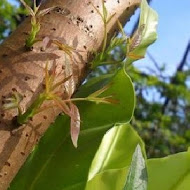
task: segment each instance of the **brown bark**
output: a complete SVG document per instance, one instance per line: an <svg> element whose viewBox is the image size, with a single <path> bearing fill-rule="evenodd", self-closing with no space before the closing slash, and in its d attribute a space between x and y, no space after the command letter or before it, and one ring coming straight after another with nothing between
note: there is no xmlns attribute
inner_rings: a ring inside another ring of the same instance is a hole
<svg viewBox="0 0 190 190"><path fill-rule="evenodd" d="M47 60L57 65L57 70L63 73L63 76L68 75L65 63L65 54L55 46L48 48L45 52L41 51L42 42L36 43L32 51L28 51L24 48L25 40L30 29L30 18L27 18L18 28L0 47L0 142L0 189L5 190L24 162L31 151L33 147L44 133L50 124L61 111L57 108L47 110L36 115L31 121L15 130L12 129L15 127L12 123L13 118L17 113L14 111L4 111L2 107L5 98L9 96L14 91L18 91L24 98L21 103L22 110L27 109L43 89L44 71L44 67ZM92 59L88 56L88 52L93 50L96 51L100 49L103 39L103 23L100 17L89 3L84 0L49 0L44 3L42 8L55 6L66 7L71 11L70 16L64 16L64 14L57 13L52 11L41 19L41 29L38 38L42 38L47 36L54 39L58 39L67 44L76 48L80 52L77 54L73 54L75 61L72 65L72 76L70 82L74 82L75 90L85 76L88 70L88 62ZM109 36L112 36L114 32L117 28L116 23L117 18L124 23L133 13L140 0L107 0L105 4L108 10L109 15L116 14L108 26ZM94 5L101 10L101 0L93 0Z"/></svg>

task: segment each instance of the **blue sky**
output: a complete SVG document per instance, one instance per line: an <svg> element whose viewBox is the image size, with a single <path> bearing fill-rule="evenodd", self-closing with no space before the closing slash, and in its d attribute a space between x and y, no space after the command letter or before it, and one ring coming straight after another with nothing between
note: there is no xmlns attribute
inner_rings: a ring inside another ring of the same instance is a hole
<svg viewBox="0 0 190 190"><path fill-rule="evenodd" d="M184 51L187 44L190 39L190 0L152 0L151 6L157 11L159 16L158 35L158 40L147 50L152 54L159 64L166 63L166 74L171 75L176 71L176 65L178 65L182 57ZM147 55L146 58L135 63L137 67L143 70L148 66L149 67L154 68L154 66L149 59ZM130 23L128 24L130 29L137 16L138 12L137 10L137 14L132 18ZM16 2L13 0L8 0L11 2Z"/></svg>

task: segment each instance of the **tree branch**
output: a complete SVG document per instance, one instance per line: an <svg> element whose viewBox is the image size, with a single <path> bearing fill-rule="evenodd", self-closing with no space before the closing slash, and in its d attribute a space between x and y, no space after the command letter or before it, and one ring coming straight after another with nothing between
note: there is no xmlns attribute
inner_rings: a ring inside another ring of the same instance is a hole
<svg viewBox="0 0 190 190"><path fill-rule="evenodd" d="M50 124L62 110L55 108L48 109L32 118L30 122L12 131L16 127L12 119L17 115L17 111L4 111L2 107L6 98L10 96L14 92L20 93L23 97L21 104L21 109L26 110L43 90L44 76L44 68L47 60L53 65L57 64L57 72L61 72L63 76L67 77L68 73L68 67L71 68L72 74L71 81L75 91L88 72L88 64L93 57L87 55L92 51L96 51L100 49L103 41L103 23L100 17L89 3L88 1L81 1L75 0L71 1L65 0L46 0L42 7L43 8L58 6L62 11L64 7L70 12L69 16L65 16L63 11L51 12L41 19L41 28L38 36L39 40L48 37L51 39L56 39L76 49L76 53L73 53L73 61L66 65L65 53L55 46L49 48L45 51L42 51L42 42L37 42L34 46L32 51L25 50L25 41L31 28L30 18L27 18L18 28L0 47L0 141L0 189L5 190L8 186L26 159L33 147L44 133ZM117 26L116 22L118 18L124 24L130 17L140 2L140 0L121 0L119 1L106 1L105 6L107 7L109 15L116 14L109 23L108 27L109 37L113 36ZM101 11L101 0L94 1L95 6L100 7Z"/></svg>
<svg viewBox="0 0 190 190"><path fill-rule="evenodd" d="M183 56L182 59L177 68L175 74L171 79L170 84L176 85L178 84L177 80L177 76L178 72L182 71L186 63L187 58L190 51L190 41L189 41ZM162 108L162 113L164 114L167 107L170 101L170 97L167 97L165 100L165 101Z"/></svg>

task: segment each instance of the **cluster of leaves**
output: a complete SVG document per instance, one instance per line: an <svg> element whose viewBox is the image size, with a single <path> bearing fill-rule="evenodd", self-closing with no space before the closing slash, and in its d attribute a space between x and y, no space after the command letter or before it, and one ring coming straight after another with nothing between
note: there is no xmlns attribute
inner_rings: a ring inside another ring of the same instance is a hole
<svg viewBox="0 0 190 190"><path fill-rule="evenodd" d="M77 106L72 102L77 101L89 101L97 103L95 104L104 103L108 104L112 103L116 103L116 100L112 99L112 95L101 97L100 96L107 90L110 85L105 86L92 93L86 97L78 98L71 98L73 91L74 93L73 85L69 85L68 89L60 89L63 85L71 79L72 75L66 77L61 73L56 73L56 63L53 64L53 69L50 73L48 63L47 61L45 68L45 88L44 92L40 93L39 95L29 108L23 113L20 106L22 99L21 95L16 91L10 98L6 98L3 106L4 110L13 109L18 109L18 114L16 117L18 126L26 123L33 117L40 112L52 107L56 106L60 108L63 112L63 113L67 115L71 118L71 122L70 126L71 130L71 138L74 146L77 147L77 143L80 130L80 114ZM26 47L31 48L38 40L36 39L37 35L40 30L40 18L56 7L51 7L43 10L39 10L40 6L36 6L36 0L34 2L34 8L32 9L24 0L20 0L31 16L31 30L26 41ZM67 69L71 69L73 61L74 63L73 56L73 52L77 52L74 48L62 43L58 40L45 37L42 41L43 47L42 47L44 51L53 44L57 46L65 55L69 56L69 61L67 65ZM51 102L43 108L44 102ZM60 77L61 81L57 81ZM64 60L67 62L67 59Z"/></svg>
<svg viewBox="0 0 190 190"><path fill-rule="evenodd" d="M130 44L135 44L137 43L132 43L134 38L140 36L134 34L131 39L125 35L124 31L121 28L121 36L114 37L111 41L110 45L106 50L106 55L101 63L98 58L95 64L103 65L97 68L89 77L89 78L107 73L112 73L124 63L134 83L137 97L137 105L132 122L132 124L139 133L147 145L147 153L148 157L159 157L186 150L190 146L189 139L190 141L189 132L190 127L189 124L189 106L190 104L189 99L190 95L189 86L189 82L190 68L188 67L183 71L176 69L174 76L164 76L165 66L158 66L162 64L155 64L155 70L150 69L149 72L145 73L130 65L133 61L143 57L144 53L142 50L141 45L138 45L132 53L132 56L128 55L126 60L126 52L128 52L126 48L131 49ZM187 60L182 60L185 64L187 67ZM146 27L142 22L140 26ZM143 38L142 44L146 43ZM137 29L136 34L139 32ZM140 40L136 38L138 42Z"/></svg>
<svg viewBox="0 0 190 190"><path fill-rule="evenodd" d="M62 73L56 73L56 67L51 71L48 70L48 64L46 64L45 71L45 90L44 90L27 110L27 111L22 114L22 113L17 116L17 121L20 125L25 123L31 118L35 115L49 108L55 107L55 106L60 108L63 112L63 114L64 114L68 115L71 119L70 129L71 131L71 138L74 146L77 147L78 135L79 137L80 129L80 114L78 108L73 102L80 101L87 101L94 102L97 104L102 103L109 104L113 103L117 103L117 101L113 99L112 95L111 95L100 97L110 86L111 85L107 85L100 89L90 94L86 97L76 98L72 98L71 95L73 94L69 94L62 89L60 91L60 87L63 87L64 83L68 82L72 75L67 77L62 77L60 76L64 74ZM50 102L46 105L44 107L43 105L45 101L46 101ZM4 105L14 104L12 102L12 101L9 103ZM17 100L16 104L17 103L19 109L19 104ZM56 80L60 78L62 78L58 81ZM16 107L12 107L8 106L11 108L15 108ZM15 103L15 99L13 99L14 101Z"/></svg>
<svg viewBox="0 0 190 190"><path fill-rule="evenodd" d="M190 137L189 133L190 125L189 126L190 118L189 114L190 100L189 101L190 94L189 83L190 69L187 65L187 60L185 65L186 65L185 71L178 71L172 76L164 76L165 67L159 66L161 67L156 66L154 70L147 68L149 70L146 73L132 66L127 68L134 83L136 92L137 100L137 104L132 122L132 124L139 133L147 145L147 153L148 157L160 157L168 155L174 153L186 150L190 145ZM122 65L113 65L109 66L104 66L97 69L90 77L101 75L103 71L103 73L112 73L117 67ZM123 56L125 52L124 48L120 46L119 48L115 50L115 54L109 56L109 61L112 62L118 59Z"/></svg>
<svg viewBox="0 0 190 190"><path fill-rule="evenodd" d="M190 118L189 111L190 103L189 96L190 98L189 79L190 71L187 66L186 71L178 71L172 76L162 76L164 72L165 68L161 67L146 73L137 69L131 65L128 70L133 81L134 82L137 99L137 104L132 122L132 124L139 133L145 142L147 146L147 153L148 157L160 157L168 155L174 153L186 150L190 145L190 137L189 133L190 125L189 126ZM103 73L111 73L120 65L113 65L109 66L104 66L95 70L90 77L101 75ZM111 61L118 60L118 57L122 57L124 54L123 47L120 47L115 54L110 56L109 59ZM175 78L176 83L172 83L173 78ZM167 103L168 99L170 101Z"/></svg>
<svg viewBox="0 0 190 190"><path fill-rule="evenodd" d="M107 15L107 10L105 6L104 5L104 1L102 0L103 14L99 13L101 12L95 8L102 19L104 24L104 37L103 48L101 52L97 54L96 54L95 58L92 63L92 67L93 69L99 66L109 64L113 64L119 66L125 64L126 67L130 66L134 61L138 60L143 58L146 52L147 47L154 42L157 36L155 30L157 23L156 19L158 18L156 17L149 17L150 12L146 12L147 5L143 4L142 3L141 9L143 13L144 14L141 14L138 27L134 34L131 37L126 35L118 19L118 26L120 30L121 34L121 37L118 37L114 36L111 40L109 47L106 50L107 40L107 25L114 15L111 15L109 18ZM113 60L109 59L114 57L112 56L118 48L122 48L123 52L123 56L120 57L116 59ZM152 31L149 31L150 24L151 22Z"/></svg>

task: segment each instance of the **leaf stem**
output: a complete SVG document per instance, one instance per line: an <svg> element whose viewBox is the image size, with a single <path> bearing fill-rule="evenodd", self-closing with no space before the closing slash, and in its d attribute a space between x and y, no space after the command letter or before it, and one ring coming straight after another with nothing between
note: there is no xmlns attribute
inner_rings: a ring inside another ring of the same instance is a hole
<svg viewBox="0 0 190 190"><path fill-rule="evenodd" d="M100 59L102 60L103 56L104 53L106 48L107 42L107 24L108 23L104 22L104 37L103 44L102 51Z"/></svg>

